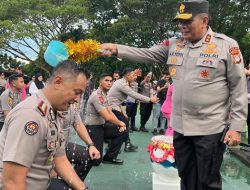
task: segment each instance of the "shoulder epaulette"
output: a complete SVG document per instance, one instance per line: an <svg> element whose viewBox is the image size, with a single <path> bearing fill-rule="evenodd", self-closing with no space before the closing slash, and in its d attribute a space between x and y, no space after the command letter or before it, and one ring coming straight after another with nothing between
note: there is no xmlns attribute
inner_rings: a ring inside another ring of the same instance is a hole
<svg viewBox="0 0 250 190"><path fill-rule="evenodd" d="M223 39L230 42L234 42L235 40L229 37L224 34L218 33L214 33L214 37Z"/></svg>
<svg viewBox="0 0 250 190"><path fill-rule="evenodd" d="M42 115L42 116L46 116L48 106L47 108L47 106L42 100L37 107L40 112Z"/></svg>

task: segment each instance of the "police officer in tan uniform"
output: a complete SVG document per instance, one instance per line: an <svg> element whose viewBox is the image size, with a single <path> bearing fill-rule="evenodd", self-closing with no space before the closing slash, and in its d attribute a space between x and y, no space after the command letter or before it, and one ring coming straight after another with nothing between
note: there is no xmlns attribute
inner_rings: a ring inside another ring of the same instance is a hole
<svg viewBox="0 0 250 190"><path fill-rule="evenodd" d="M140 116L141 114L140 123L140 131L144 132L148 132L148 130L145 126L150 117L152 110L153 104L150 102L141 102L140 105ZM148 72L144 77L143 81L141 81L140 86L140 90L141 88L140 94L141 94L145 96L150 97L150 92L152 88L152 81L151 83L152 77L152 72Z"/></svg>
<svg viewBox="0 0 250 190"><path fill-rule="evenodd" d="M126 125L127 127L129 126L128 121L128 119L126 115L123 111L121 107L122 104L127 98L129 96L137 100L139 100L143 102L148 102L154 103L158 102L158 98L156 97L150 97L144 96L134 91L128 84L136 80L134 70L130 68L126 68L123 72L123 78L116 81L108 92L108 98L110 106L111 107L113 112L119 120L123 121ZM138 147L134 145L130 142L130 138L127 138L125 145L124 151L128 152L132 152L136 150Z"/></svg>
<svg viewBox="0 0 250 190"><path fill-rule="evenodd" d="M134 61L148 63L167 63L170 69L170 74L173 80L174 89L173 94L173 103L171 120L174 131L174 141L175 153L178 171L181 178L181 189L195 190L222 189L222 184L219 171L223 158L223 154L225 147L223 141L229 145L236 145L240 143L241 133L244 129L247 113L247 93L243 59L237 42L223 34L213 32L208 25L209 17L208 15L209 5L208 1L201 0L183 2L179 4L178 13L174 20L179 22L179 28L182 34L182 39L169 39L160 44L148 49L144 48L134 48L126 46L113 44L102 44L102 50L122 58L127 58ZM230 123L230 127L228 131L226 126Z"/></svg>
<svg viewBox="0 0 250 190"><path fill-rule="evenodd" d="M62 112L61 114L63 118L63 127L66 145L66 154L68 159L74 166L74 168L79 177L83 180L85 179L90 170L94 163L94 160L100 158L100 153L96 148L88 133L88 132L81 119L77 104L76 103L71 105L67 112ZM73 127L77 134L87 145L87 148L84 146L74 143L72 143L72 138L70 142L70 136L71 130Z"/></svg>
<svg viewBox="0 0 250 190"><path fill-rule="evenodd" d="M24 86L24 82L23 75L19 74L13 74L9 77L8 81L9 79L10 88L6 89L1 95L0 100L0 130L2 129L4 122L5 119L7 115L10 111L12 109L19 103L21 102L21 91L20 91L23 87Z"/></svg>
<svg viewBox="0 0 250 190"><path fill-rule="evenodd" d="M121 121L115 116L111 110L107 97L107 92L112 85L113 80L111 75L107 74L101 74L99 81L99 86L97 90L92 93L89 99L87 107L86 127L87 127L89 134L95 145L102 155L103 149L103 143L104 139L110 139L110 143L105 155L95 163L98 165L103 161L104 163L117 164L123 164L123 160L117 158L121 147L123 143L127 139L128 135L125 123ZM105 121L114 124L112 125L105 125Z"/></svg>
<svg viewBox="0 0 250 190"><path fill-rule="evenodd" d="M66 111L70 105L76 102L86 87L87 76L84 70L80 69L76 63L72 61L63 61L56 66L45 88L41 90L35 95L30 97L16 106L7 116L5 122L3 129L0 134L0 169L1 179L0 186L2 189L37 190L42 190L47 189L51 190L64 189L87 189L85 185L80 179L75 172L67 158L65 152L65 140L61 123L62 118L58 115L58 111ZM62 180L50 178L50 171L54 168Z"/></svg>

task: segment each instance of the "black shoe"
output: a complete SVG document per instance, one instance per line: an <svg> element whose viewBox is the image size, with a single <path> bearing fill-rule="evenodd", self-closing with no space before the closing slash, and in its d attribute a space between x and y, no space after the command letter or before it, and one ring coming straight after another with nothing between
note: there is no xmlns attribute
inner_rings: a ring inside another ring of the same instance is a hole
<svg viewBox="0 0 250 190"><path fill-rule="evenodd" d="M157 129L155 127L154 130L152 132L153 135L157 135Z"/></svg>
<svg viewBox="0 0 250 190"><path fill-rule="evenodd" d="M139 129L134 126L135 127L131 127L131 130L134 131L139 131Z"/></svg>
<svg viewBox="0 0 250 190"><path fill-rule="evenodd" d="M164 135L165 131L164 129L160 129L159 133L160 135Z"/></svg>
<svg viewBox="0 0 250 190"><path fill-rule="evenodd" d="M148 132L148 131L145 127L141 127L143 128L140 128L140 131L144 132Z"/></svg>
<svg viewBox="0 0 250 190"><path fill-rule="evenodd" d="M103 162L104 163L111 164L122 165L123 164L123 160L121 159L113 158L109 158L104 156L103 159L102 163Z"/></svg>
<svg viewBox="0 0 250 190"><path fill-rule="evenodd" d="M127 152L135 152L138 148L139 147L132 144L130 142L126 144L125 145L124 151Z"/></svg>

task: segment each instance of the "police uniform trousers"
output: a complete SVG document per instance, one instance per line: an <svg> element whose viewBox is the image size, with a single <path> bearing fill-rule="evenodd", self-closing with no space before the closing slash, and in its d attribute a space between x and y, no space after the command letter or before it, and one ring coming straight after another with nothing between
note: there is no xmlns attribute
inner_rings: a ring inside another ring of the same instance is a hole
<svg viewBox="0 0 250 190"><path fill-rule="evenodd" d="M0 132L2 130L4 123L5 122L0 122Z"/></svg>
<svg viewBox="0 0 250 190"><path fill-rule="evenodd" d="M140 111L141 119L140 123L141 121L140 125L141 124L140 128L144 128L146 124L150 117L152 109L152 105L154 104L150 103L147 103L141 102L140 105Z"/></svg>
<svg viewBox="0 0 250 190"><path fill-rule="evenodd" d="M248 112L247 119L248 133L248 143L250 146L250 105L248 102Z"/></svg>
<svg viewBox="0 0 250 190"><path fill-rule="evenodd" d="M101 158L99 160L95 160L95 165L99 165L102 161L103 149L103 145L104 139L110 139L110 142L106 153L104 156L104 157L114 159L116 159L118 155L120 150L123 143L128 137L128 133L126 132L119 132L119 130L118 126L110 123L108 123L104 125L86 125L86 127L88 130L90 136L96 147L100 153L101 154Z"/></svg>
<svg viewBox="0 0 250 190"><path fill-rule="evenodd" d="M134 128L135 126L135 117L137 113L137 103L131 102L129 103L127 103L126 108L126 113L129 118L129 121L128 121L130 125L131 128Z"/></svg>
<svg viewBox="0 0 250 190"><path fill-rule="evenodd" d="M175 150L175 157L179 175L181 179L181 190L222 190L222 182L220 174L220 167L222 163L223 159L223 154L225 150L226 146L224 143L220 142L220 140L222 133L215 134L202 136L185 136L177 132L174 132L174 140L173 142Z"/></svg>
<svg viewBox="0 0 250 190"><path fill-rule="evenodd" d="M72 190L72 189L66 182L61 179L55 178L51 178L51 180L49 186L46 190Z"/></svg>
<svg viewBox="0 0 250 190"><path fill-rule="evenodd" d="M76 172L83 182L90 170L94 164L94 160L91 160L89 153L87 148L81 145L77 145L79 144L69 142L67 145L66 150L66 154L69 161L73 166L74 164L74 168Z"/></svg>

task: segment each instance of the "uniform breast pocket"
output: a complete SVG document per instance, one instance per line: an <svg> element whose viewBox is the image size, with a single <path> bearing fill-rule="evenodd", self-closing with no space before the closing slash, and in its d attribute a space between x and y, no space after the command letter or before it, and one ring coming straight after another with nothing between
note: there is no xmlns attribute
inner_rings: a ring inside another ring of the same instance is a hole
<svg viewBox="0 0 250 190"><path fill-rule="evenodd" d="M215 59L205 58L200 58L197 60L196 67L196 71L197 79L200 81L207 81L212 80L216 77L215 76L217 69L219 61L220 60Z"/></svg>
<svg viewBox="0 0 250 190"><path fill-rule="evenodd" d="M172 79L176 79L177 80L181 78L181 71L183 62L183 58L179 57L171 56L168 58L167 64L169 68L169 72Z"/></svg>

